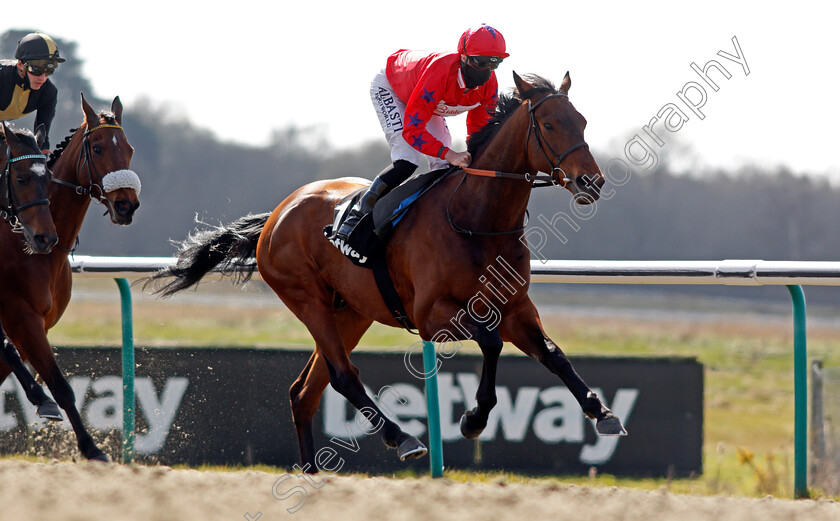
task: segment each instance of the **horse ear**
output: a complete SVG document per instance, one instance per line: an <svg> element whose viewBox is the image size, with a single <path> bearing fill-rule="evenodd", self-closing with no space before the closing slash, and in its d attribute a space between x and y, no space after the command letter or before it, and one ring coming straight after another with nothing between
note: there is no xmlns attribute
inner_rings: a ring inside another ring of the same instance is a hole
<svg viewBox="0 0 840 521"><path fill-rule="evenodd" d="M44 149L44 145L46 142L47 134L46 136L45 124L40 124L35 131L35 137L38 148L42 150Z"/></svg>
<svg viewBox="0 0 840 521"><path fill-rule="evenodd" d="M7 139L5 138L7 130L6 123L5 121L2 121L2 125L0 125L0 138L1 136L3 140Z"/></svg>
<svg viewBox="0 0 840 521"><path fill-rule="evenodd" d="M5 122L3 122L3 136L5 137L6 143L9 147L14 146L16 147L20 145L20 142L13 130L7 126Z"/></svg>
<svg viewBox="0 0 840 521"><path fill-rule="evenodd" d="M567 71L560 86L560 92L564 94L568 95L568 92L571 86L571 81L569 72Z"/></svg>
<svg viewBox="0 0 840 521"><path fill-rule="evenodd" d="M111 107L111 112L114 113L117 123L121 125L121 119L123 110L123 106L120 100L119 96L116 96L113 101Z"/></svg>
<svg viewBox="0 0 840 521"><path fill-rule="evenodd" d="M513 73L513 77L517 92L521 95L534 87L526 81L521 78L514 70Z"/></svg>
<svg viewBox="0 0 840 521"><path fill-rule="evenodd" d="M87 124L87 128L89 129L99 123L99 117L94 110L87 101L83 93L81 94L82 109L85 115L85 120Z"/></svg>

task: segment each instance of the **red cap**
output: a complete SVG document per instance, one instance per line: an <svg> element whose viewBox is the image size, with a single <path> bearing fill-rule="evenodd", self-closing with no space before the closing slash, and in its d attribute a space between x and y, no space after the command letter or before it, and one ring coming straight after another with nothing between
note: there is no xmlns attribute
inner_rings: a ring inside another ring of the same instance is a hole
<svg viewBox="0 0 840 521"><path fill-rule="evenodd" d="M458 50L462 55L471 56L490 56L502 58L506 58L510 55L506 52L506 47L505 40L501 32L486 24L483 24L477 28L470 28L461 35L458 46Z"/></svg>

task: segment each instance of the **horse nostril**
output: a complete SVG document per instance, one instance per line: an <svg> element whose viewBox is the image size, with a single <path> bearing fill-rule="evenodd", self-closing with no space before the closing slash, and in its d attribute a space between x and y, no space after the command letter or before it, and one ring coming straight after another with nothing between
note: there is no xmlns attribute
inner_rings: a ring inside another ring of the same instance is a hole
<svg viewBox="0 0 840 521"><path fill-rule="evenodd" d="M58 237L55 235L39 234L34 237L34 242L38 245L40 249L45 250L51 249L58 241Z"/></svg>
<svg viewBox="0 0 840 521"><path fill-rule="evenodd" d="M121 200L114 203L114 208L119 215L130 215L139 207L139 203L135 204L129 201L125 200Z"/></svg>

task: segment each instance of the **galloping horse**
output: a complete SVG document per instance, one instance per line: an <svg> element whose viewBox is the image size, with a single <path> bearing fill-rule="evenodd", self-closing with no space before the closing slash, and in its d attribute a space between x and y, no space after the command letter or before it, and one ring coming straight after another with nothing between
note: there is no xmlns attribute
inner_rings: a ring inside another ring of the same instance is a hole
<svg viewBox="0 0 840 521"><path fill-rule="evenodd" d="M0 267L0 320L11 343L1 341L3 356L0 366L0 384L13 370L24 386L28 399L41 410L51 402L23 365L14 345L44 380L56 401L66 413L77 437L80 452L88 459L107 461L107 457L97 446L85 427L75 404L74 393L58 366L47 338L47 331L55 325L65 310L70 300L72 280L67 254L72 251L91 200L96 199L105 205L113 223L129 225L139 204L138 197L140 183L135 173L128 169L133 151L121 126L122 105L118 97L114 99L110 112L95 113L82 94L83 124L56 149L48 165L53 174L53 183L48 192L49 206L59 237L58 245L47 255L29 256L24 253L20 238L7 229L0 230L0 250L5 253Z"/></svg>
<svg viewBox="0 0 840 521"><path fill-rule="evenodd" d="M25 130L13 131L3 122L0 134L6 144L0 148L0 216L9 223L11 232L23 234L24 241L18 241L18 247L27 253L48 254L59 240L49 209L47 193L52 175L46 165L47 158L41 154L46 135L43 124L38 127L34 136ZM43 391L34 381L13 346L7 344L0 326L0 361L9 365L18 376L28 395L43 395ZM38 404L38 414L43 418L60 421L61 415L55 402L45 396ZM4 251L4 260L8 258Z"/></svg>
<svg viewBox="0 0 840 521"><path fill-rule="evenodd" d="M582 137L586 121L567 98L571 82L567 73L558 91L545 79L529 75L528 82L514 73L515 95L500 97L495 119L470 139L469 147L474 159L469 172L448 176L418 201L394 232L384 254L397 292L422 339L442 343L476 340L485 359L474 408L464 414L460 425L463 436L474 439L481 433L496 402L494 380L503 341L509 341L561 378L602 435L627 434L619 420L580 378L560 348L543 331L537 311L527 294L530 277L530 252L521 238L530 192L537 178L569 189L582 205L598 199L604 178ZM363 186L360 179L345 178L311 183L290 194L271 214L249 215L228 226L194 234L185 241L177 263L151 278L177 277L157 291L167 296L196 284L204 274L221 264L221 271L247 279L255 267L246 260L255 253L260 276L306 326L316 342L315 350L289 391L304 471L317 472L311 422L328 382L381 431L386 446L397 448L400 459L422 456L427 449L384 415L366 394L357 369L348 356L373 321L400 327L379 294L371 271L351 264L322 234L323 225L332 221L335 206L342 198ZM476 305L476 295L486 291L489 278L482 273L502 259L520 285L496 289L494 306L500 315L491 322L489 306Z"/></svg>

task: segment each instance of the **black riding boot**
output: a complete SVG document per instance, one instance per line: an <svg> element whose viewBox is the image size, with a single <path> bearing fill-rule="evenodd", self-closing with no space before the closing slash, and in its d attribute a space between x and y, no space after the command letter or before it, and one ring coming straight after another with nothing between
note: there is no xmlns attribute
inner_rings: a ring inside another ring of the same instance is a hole
<svg viewBox="0 0 840 521"><path fill-rule="evenodd" d="M380 197L389 191L389 186L377 176L368 189L361 197L356 205L352 208L350 213L338 230L336 237L347 241L354 228L365 215L373 211L374 206Z"/></svg>

